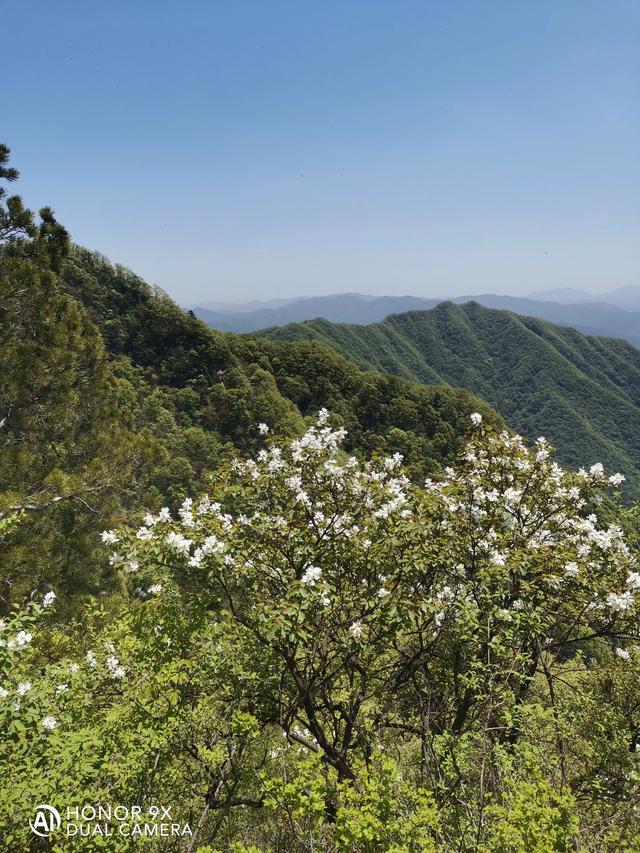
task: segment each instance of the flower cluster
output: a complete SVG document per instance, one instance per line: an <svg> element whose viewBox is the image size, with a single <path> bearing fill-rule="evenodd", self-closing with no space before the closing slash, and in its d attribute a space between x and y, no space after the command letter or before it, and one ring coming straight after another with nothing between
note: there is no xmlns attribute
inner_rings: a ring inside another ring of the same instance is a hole
<svg viewBox="0 0 640 853"><path fill-rule="evenodd" d="M439 552L450 554L442 579L431 588L441 604L436 618L437 626L471 618L508 624L509 637L536 624L543 643L550 647L563 635L566 641L566 625L588 622L595 633L616 632L616 619L635 612L638 582L636 562L617 524L601 525L595 511L603 485L619 485L623 475L607 477L600 463L574 473L565 471L552 460L551 448L545 438L539 438L529 448L521 436L504 431L497 434L480 429L481 420L471 417L476 430L464 451L462 466L446 470L444 479L427 481L433 540Z"/></svg>
<svg viewBox="0 0 640 853"><path fill-rule="evenodd" d="M145 516L143 527L135 533L104 531L104 542L119 549L111 555L112 562L129 572L129 566L154 568L146 588L147 596L156 596L171 585L172 572L198 571L230 589L236 586L251 590L251 600L275 619L275 613L299 612L301 621L310 625L316 613L328 615L336 601L336 575L343 566L350 576L349 584L358 586L377 614L391 596L393 585L386 582L389 571L377 572L371 558L376 543L410 516L409 480L402 470L402 456L398 453L363 464L340 449L347 431L329 426L329 412L321 409L316 422L302 436L285 447L271 444L260 451L254 459L235 460L217 498L185 499L174 520L167 510ZM347 639L352 618L340 628ZM161 566L171 570L163 576Z"/></svg>
<svg viewBox="0 0 640 853"><path fill-rule="evenodd" d="M420 487L410 482L403 470L401 454L364 462L343 453L344 428L332 429L326 409L303 436L282 447L271 442L252 459L236 460L214 496L185 500L174 519L167 509L146 516L136 533L105 531L103 540L120 551L111 558L124 567L143 566L151 575L139 595L156 598L171 586L173 574L195 571L207 579L214 594L234 607L250 608L243 618L291 637L292 625L300 635L329 631L348 648L365 637L385 637L385 631L413 624L432 643L443 637L480 637L492 632L504 635L504 650L535 633L542 648L567 639L567 626L589 624L593 631L615 638L619 620L634 614L640 573L619 526L600 523L595 510L600 489L621 483L621 474L607 477L601 464L571 473L553 462L551 447L542 436L530 447L519 435L485 429L480 413L471 414L471 435L458 465Z"/></svg>
<svg viewBox="0 0 640 853"><path fill-rule="evenodd" d="M16 608L7 619L0 619L0 668L0 719L4 716L5 720L20 716L24 705L38 704L38 694L43 691L44 682L35 686L30 677L25 677L25 673L33 671L29 667L27 650L31 646L38 621L45 611L53 605L56 599L55 591L49 590L42 598L41 603L33 599L24 609ZM45 732L51 732L56 728L57 720L53 715L47 713L41 721L41 725ZM67 691L68 685L64 682L59 684L54 692L61 695ZM43 697L45 703L50 701L50 697Z"/></svg>

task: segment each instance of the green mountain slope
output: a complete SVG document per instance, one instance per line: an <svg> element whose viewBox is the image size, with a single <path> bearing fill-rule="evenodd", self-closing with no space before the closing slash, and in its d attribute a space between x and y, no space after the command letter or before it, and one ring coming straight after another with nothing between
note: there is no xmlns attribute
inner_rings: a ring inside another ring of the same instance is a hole
<svg viewBox="0 0 640 853"><path fill-rule="evenodd" d="M444 303L431 310L389 316L385 321L367 326L332 324L320 319L260 333L271 340L312 340L325 342L360 366L372 368L423 382L443 382L465 388L494 405L510 425L531 437L544 434L556 443L560 457L568 466L602 462L609 469L621 470L627 478L626 495L637 496L640 492L640 351L623 340L589 337L571 328L484 307L472 302L461 305Z"/></svg>
<svg viewBox="0 0 640 853"><path fill-rule="evenodd" d="M444 386L429 387L385 374L363 371L322 344L258 341L215 331L134 274L95 253L77 248L63 271L62 282L65 290L82 303L101 331L105 345L121 371L136 374L145 394L153 390L179 426L199 429L216 436L222 447L225 443L250 452L257 448L256 424L263 421L276 430L293 433L301 427L302 419L324 406L339 415L349 432L349 448L401 452L417 472L428 471L451 460L468 426L468 414L478 408L493 420L497 416L488 406L465 391Z"/></svg>

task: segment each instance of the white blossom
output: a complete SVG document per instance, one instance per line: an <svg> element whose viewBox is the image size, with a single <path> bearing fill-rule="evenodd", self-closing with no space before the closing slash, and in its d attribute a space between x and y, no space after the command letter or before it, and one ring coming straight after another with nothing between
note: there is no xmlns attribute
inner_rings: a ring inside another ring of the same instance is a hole
<svg viewBox="0 0 640 853"><path fill-rule="evenodd" d="M566 564L564 574L568 577L576 577L579 573L579 565L575 562L570 562Z"/></svg>
<svg viewBox="0 0 640 853"><path fill-rule="evenodd" d="M137 530L136 537L139 540L144 541L148 541L153 539L153 532L147 527L143 525Z"/></svg>
<svg viewBox="0 0 640 853"><path fill-rule="evenodd" d="M101 539L103 543L108 545L115 544L120 541L119 537L111 530L106 530L101 533Z"/></svg>
<svg viewBox="0 0 640 853"><path fill-rule="evenodd" d="M42 604L45 608L51 605L56 599L56 594L52 589L44 595Z"/></svg>
<svg viewBox="0 0 640 853"><path fill-rule="evenodd" d="M114 678L123 678L125 675L125 670L120 666L118 658L114 655L112 655L107 658L105 662L106 666L110 673Z"/></svg>
<svg viewBox="0 0 640 853"><path fill-rule="evenodd" d="M43 727L48 731L52 731L56 728L57 724L56 718L51 715L48 715L43 718L42 723Z"/></svg>
<svg viewBox="0 0 640 853"><path fill-rule="evenodd" d="M32 640L32 634L25 630L20 630L15 636L7 642L7 648L10 650L23 650Z"/></svg>
<svg viewBox="0 0 640 853"><path fill-rule="evenodd" d="M354 621L349 628L349 632L351 636L355 639L359 639L362 635L364 631L364 627L361 621Z"/></svg>
<svg viewBox="0 0 640 853"><path fill-rule="evenodd" d="M304 585L308 585L312 586L315 585L322 575L322 571L321 568L312 565L308 566L304 573L300 579L300 582Z"/></svg>
<svg viewBox="0 0 640 853"><path fill-rule="evenodd" d="M393 470L401 465L403 460L403 455L397 452L390 457L386 457L383 461L384 467L388 470Z"/></svg>
<svg viewBox="0 0 640 853"><path fill-rule="evenodd" d="M635 590L640 588L640 573L634 571L630 572L626 580L626 585L631 589Z"/></svg>
<svg viewBox="0 0 640 853"><path fill-rule="evenodd" d="M208 555L217 553L221 553L224 549L224 545L214 534L206 537L201 548L203 555Z"/></svg>
<svg viewBox="0 0 640 853"><path fill-rule="evenodd" d="M166 543L174 550L183 555L188 554L192 543L189 539L185 538L182 534L171 531L166 535Z"/></svg>
<svg viewBox="0 0 640 853"><path fill-rule="evenodd" d="M619 594L613 592L608 595L607 600L607 604L614 613L626 611L631 605L633 601L632 595L628 590L625 593Z"/></svg>

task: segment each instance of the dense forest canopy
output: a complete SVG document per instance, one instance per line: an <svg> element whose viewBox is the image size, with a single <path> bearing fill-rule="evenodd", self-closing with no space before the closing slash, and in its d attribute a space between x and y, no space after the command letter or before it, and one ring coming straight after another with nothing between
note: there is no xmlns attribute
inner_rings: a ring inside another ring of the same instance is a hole
<svg viewBox="0 0 640 853"><path fill-rule="evenodd" d="M327 344L363 368L375 369L427 383L442 382L465 388L492 404L511 426L534 440L541 433L554 440L560 460L574 467L599 461L624 473L627 478L625 493L630 499L640 496L640 350L623 340L589 337L569 327L553 325L543 320L486 308L476 303L443 303L430 311L417 311L391 316L382 322L366 326L334 324L319 319L262 332L266 338L282 341L311 340Z"/></svg>

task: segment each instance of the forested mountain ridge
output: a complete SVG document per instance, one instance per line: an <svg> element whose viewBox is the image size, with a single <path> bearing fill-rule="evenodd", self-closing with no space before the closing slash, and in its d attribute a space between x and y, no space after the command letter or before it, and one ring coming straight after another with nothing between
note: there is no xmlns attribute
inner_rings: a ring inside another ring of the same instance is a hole
<svg viewBox="0 0 640 853"><path fill-rule="evenodd" d="M635 346L640 346L640 314L635 310L627 310L605 301L595 301L587 303L573 303L561 304L548 300L491 294L482 294L477 296L456 298L451 301L459 304L465 302L474 301L488 308L510 311L521 315L535 317L554 324L572 326L584 334L619 338L623 338Z"/></svg>
<svg viewBox="0 0 640 853"><path fill-rule="evenodd" d="M396 377L363 371L322 344L258 342L214 331L133 273L88 250L72 246L68 233L48 206L35 213L0 183L0 446L0 610L50 585L65 593L66 606L84 594L108 593L117 577L100 553L98 533L116 524L134 507L177 508L186 496L206 487L207 477L233 452L254 453L260 445L259 424L283 436L300 435L307 417L327 406L349 431L345 449L353 453L402 453L412 474L419 479L452 463L469 427L469 414L480 410L488 423L502 423L490 407L464 390L422 385ZM11 185L20 175L9 163L9 147L0 144L0 180Z"/></svg>
<svg viewBox="0 0 640 853"><path fill-rule="evenodd" d="M293 433L306 418L325 405L341 417L350 431L349 446L357 448L360 442L370 450L400 450L392 442L400 440L416 465L431 465L434 460L423 442L433 439L439 449L435 456L443 462L447 441L454 447L466 428L467 414L477 408L491 420L497 417L486 404L462 390L444 386L432 388L373 371L364 372L323 344L272 342L216 332L129 271L88 250L75 248L63 271L60 281L69 294L82 303L100 330L110 355L141 371L145 384L175 399L171 407L240 449L253 450L257 423L263 420L278 430ZM423 452L423 462L415 451Z"/></svg>
<svg viewBox="0 0 640 853"><path fill-rule="evenodd" d="M316 320L261 332L266 337L277 340L322 340L359 365L430 383L443 382L466 388L491 403L511 426L533 438L542 433L557 444L559 457L568 465L592 464L600 460L607 468L619 470L627 476L627 495L634 496L640 492L640 351L622 340L586 336L572 328L556 326L542 320L491 309L475 303L442 303L432 310L393 315L382 322L367 326L345 325Z"/></svg>

